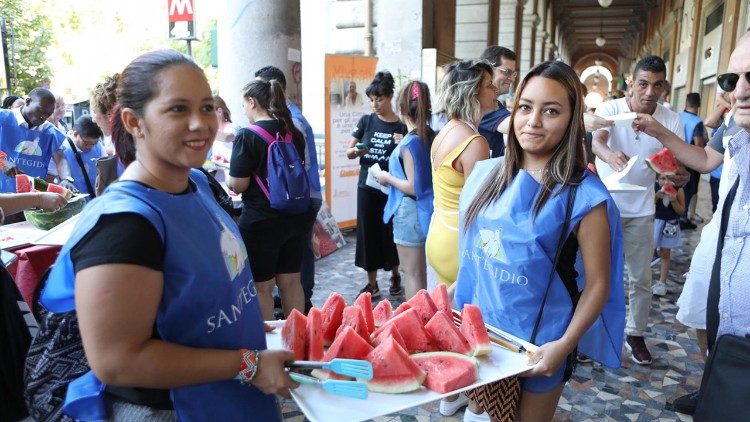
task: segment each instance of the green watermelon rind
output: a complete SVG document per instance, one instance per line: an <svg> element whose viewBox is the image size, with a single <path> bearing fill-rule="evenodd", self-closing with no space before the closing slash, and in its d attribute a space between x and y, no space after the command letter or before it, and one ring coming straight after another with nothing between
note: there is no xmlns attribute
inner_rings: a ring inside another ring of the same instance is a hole
<svg viewBox="0 0 750 422"><path fill-rule="evenodd" d="M36 227L43 230L49 230L66 221L75 215L81 212L86 204L84 200L81 199L72 201L62 208L56 211L30 210L24 211L24 215L27 221Z"/></svg>
<svg viewBox="0 0 750 422"><path fill-rule="evenodd" d="M368 355L367 360L373 364L373 372L376 377L379 371L375 357L378 353L382 353L383 349L391 347L394 352L397 356L385 358L381 359L386 362L402 362L410 361L413 366L414 371L419 374L393 376L389 374L389 379L385 380L384 379L375 377L371 380L358 379L358 381L363 382L367 385L369 391L381 393L394 394L408 393L419 389L425 381L427 374L422 370L418 366L411 358L405 350L392 338L388 338L380 345L371 351Z"/></svg>

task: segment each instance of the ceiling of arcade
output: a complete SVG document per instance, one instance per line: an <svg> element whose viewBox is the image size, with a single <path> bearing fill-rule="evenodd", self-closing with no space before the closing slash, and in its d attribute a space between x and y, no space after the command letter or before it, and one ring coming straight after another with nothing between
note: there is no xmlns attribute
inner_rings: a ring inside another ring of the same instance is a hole
<svg viewBox="0 0 750 422"><path fill-rule="evenodd" d="M615 0L606 8L601 7L597 0L553 0L552 3L554 20L557 22L571 62L579 74L584 69L600 60L614 74L620 74L619 63L621 59L630 59L635 58L645 35L650 15L657 13L657 0ZM602 35L606 42L601 47L596 44L596 38Z"/></svg>

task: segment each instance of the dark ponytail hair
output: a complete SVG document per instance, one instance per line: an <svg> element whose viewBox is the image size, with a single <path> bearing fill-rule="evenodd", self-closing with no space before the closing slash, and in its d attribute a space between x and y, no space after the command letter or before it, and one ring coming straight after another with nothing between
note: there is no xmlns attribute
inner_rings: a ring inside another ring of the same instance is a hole
<svg viewBox="0 0 750 422"><path fill-rule="evenodd" d="M429 89L425 83L415 80L409 82L403 86L399 94L397 102L400 114L407 117L414 123L418 135L424 147L429 150L431 141L431 137L428 132L429 127L428 120L431 116L431 101Z"/></svg>
<svg viewBox="0 0 750 422"><path fill-rule="evenodd" d="M110 125L112 129L112 140L118 157L126 166L135 160L135 142L133 136L126 130L121 118L121 111L126 108L131 109L139 117L143 117L146 106L157 93L159 88L157 76L166 69L178 65L189 65L203 73L202 69L189 57L173 49L167 49L144 53L129 63L119 76L116 93L117 97L117 103L110 118Z"/></svg>
<svg viewBox="0 0 750 422"><path fill-rule="evenodd" d="M385 97L393 97L395 83L393 77L389 71L381 71L376 73L375 77L367 88L365 92L368 97L376 96Z"/></svg>
<svg viewBox="0 0 750 422"><path fill-rule="evenodd" d="M267 81L256 79L247 84L242 91L242 95L244 99L253 98L261 108L262 108L273 118L280 122L282 131L292 133L293 137L299 139L304 139L303 135L296 128L293 123L291 113L286 103L286 98L282 84L277 79L271 79Z"/></svg>

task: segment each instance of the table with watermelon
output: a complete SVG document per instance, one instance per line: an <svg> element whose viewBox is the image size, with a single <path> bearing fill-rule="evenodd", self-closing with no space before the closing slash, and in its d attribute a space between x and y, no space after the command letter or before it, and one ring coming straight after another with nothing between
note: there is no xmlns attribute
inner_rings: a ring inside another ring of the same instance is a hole
<svg viewBox="0 0 750 422"><path fill-rule="evenodd" d="M362 421L428 403L453 394L521 373L530 369L527 355L521 352L536 350L535 346L495 329L493 333L505 337L504 342L488 332L477 306L468 305L459 313L451 309L445 285L440 285L430 293L422 289L411 299L392 311L390 301L384 299L373 308L370 293L363 293L348 307L340 294L332 293L321 309L312 308L307 317L296 311L291 312L287 320L270 323L278 328L267 335L268 348L288 348L294 351L296 360L329 361L340 358L366 360L372 364L372 380L352 380L366 383L369 393L365 400L332 394L317 385L302 385L291 393L300 408L311 421ZM310 374L322 380L336 380L351 379L325 370L317 369Z"/></svg>

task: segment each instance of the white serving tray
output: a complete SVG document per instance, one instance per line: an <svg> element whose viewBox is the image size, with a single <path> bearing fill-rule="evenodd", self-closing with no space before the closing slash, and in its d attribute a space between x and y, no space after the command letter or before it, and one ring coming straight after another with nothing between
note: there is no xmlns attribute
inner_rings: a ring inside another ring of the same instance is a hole
<svg viewBox="0 0 750 422"><path fill-rule="evenodd" d="M313 422L319 421L332 422L358 422L393 413L438 400L445 397L527 371L534 367L527 364L528 360L525 354L512 352L493 343L492 354L478 358L480 363L477 383L452 392L441 394L423 387L411 393L389 394L369 392L369 398L362 400L332 395L318 386L302 385L291 392L293 398L307 418ZM266 336L268 349L282 348L280 331L283 321L273 321L268 324L279 328ZM533 352L537 347L506 333L506 336L517 341Z"/></svg>

